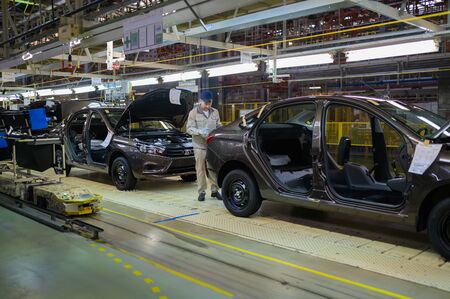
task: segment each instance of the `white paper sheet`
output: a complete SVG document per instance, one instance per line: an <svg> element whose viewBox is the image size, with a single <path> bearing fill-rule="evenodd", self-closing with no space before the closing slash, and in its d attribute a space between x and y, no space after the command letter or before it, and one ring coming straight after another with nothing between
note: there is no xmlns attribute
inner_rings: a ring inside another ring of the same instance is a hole
<svg viewBox="0 0 450 299"><path fill-rule="evenodd" d="M169 95L170 100L170 104L171 103L175 105L181 105L180 99L181 97L181 90L180 90L173 88L170 91L170 97Z"/></svg>
<svg viewBox="0 0 450 299"><path fill-rule="evenodd" d="M431 165L434 161L440 152L443 144L427 144L419 143L416 147L412 162L410 166L409 171L411 173L422 175Z"/></svg>

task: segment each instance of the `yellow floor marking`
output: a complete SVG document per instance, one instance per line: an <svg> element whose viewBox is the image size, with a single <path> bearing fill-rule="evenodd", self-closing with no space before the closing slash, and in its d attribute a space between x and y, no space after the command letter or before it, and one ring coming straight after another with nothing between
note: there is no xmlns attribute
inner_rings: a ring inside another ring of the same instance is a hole
<svg viewBox="0 0 450 299"><path fill-rule="evenodd" d="M293 268L332 280L364 289L369 291L400 299L411 299L411 297L406 296L393 292L362 283L361 283L337 276L303 266L288 262L283 260L258 253L221 242L203 237L195 234L186 232L160 224L154 224L130 215L116 211L104 208L104 210L109 212L142 222L151 225L182 235L206 242L232 250L279 264Z"/></svg>
<svg viewBox="0 0 450 299"><path fill-rule="evenodd" d="M142 273L140 271L136 270L134 272L133 270L133 275L138 276L142 276Z"/></svg>
<svg viewBox="0 0 450 299"><path fill-rule="evenodd" d="M204 287L223 295L230 298L234 297L234 295L233 294L215 286L208 283L200 280L188 275L167 267L154 261L148 259L122 249L120 250L126 254L127 254L135 257L142 261L143 261L170 274L174 275Z"/></svg>
<svg viewBox="0 0 450 299"><path fill-rule="evenodd" d="M153 293L160 293L161 291L159 287L155 286L154 286L150 288ZM133 275L137 277L142 276L142 272L136 270L132 272ZM148 284L154 283L152 282L154 281L150 278L144 278L144 282ZM124 268L129 269L133 268L134 267L130 264L124 264ZM119 258L115 258L114 261L118 263L122 262L123 261ZM109 252L108 254L107 252L107 256L111 257L115 256L114 253ZM166 296L160 296L159 299L168 299L168 297ZM97 249L100 251L105 251L106 249L102 247ZM89 245L96 248L97 244L93 243ZM126 251L121 249L119 250L126 253Z"/></svg>

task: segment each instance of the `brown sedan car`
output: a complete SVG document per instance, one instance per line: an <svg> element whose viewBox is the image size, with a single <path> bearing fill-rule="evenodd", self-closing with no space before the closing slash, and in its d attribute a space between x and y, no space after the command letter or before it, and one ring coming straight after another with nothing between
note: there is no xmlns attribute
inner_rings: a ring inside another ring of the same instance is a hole
<svg viewBox="0 0 450 299"><path fill-rule="evenodd" d="M400 101L351 96L323 96L319 97L304 97L285 100L264 107L227 126L215 130L208 138L207 162L209 175L221 187L225 206L233 215L246 217L254 213L260 208L263 199L279 201L320 210L358 215L382 221L402 222L416 227L418 231L426 229L434 248L446 258L450 260L450 121L419 107L404 104ZM418 144L423 147L429 144L440 151L421 175L410 171L410 166Z"/></svg>

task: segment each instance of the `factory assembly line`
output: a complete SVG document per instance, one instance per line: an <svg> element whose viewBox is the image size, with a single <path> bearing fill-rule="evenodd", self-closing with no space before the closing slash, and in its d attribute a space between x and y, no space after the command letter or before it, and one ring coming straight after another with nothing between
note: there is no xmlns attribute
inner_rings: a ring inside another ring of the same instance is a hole
<svg viewBox="0 0 450 299"><path fill-rule="evenodd" d="M0 0L0 297L7 299L99 298L208 299L343 298L450 299L450 0L138 0Z"/></svg>

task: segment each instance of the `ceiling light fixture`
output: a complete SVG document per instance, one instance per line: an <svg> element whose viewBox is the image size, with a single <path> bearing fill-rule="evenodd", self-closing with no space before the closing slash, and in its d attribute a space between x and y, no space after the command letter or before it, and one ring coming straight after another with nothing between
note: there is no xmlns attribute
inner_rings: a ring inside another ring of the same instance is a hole
<svg viewBox="0 0 450 299"><path fill-rule="evenodd" d="M207 70L209 74L209 77L214 77L238 74L257 71L257 65L254 63L247 63L245 64L238 64L223 66L211 68L208 68Z"/></svg>
<svg viewBox="0 0 450 299"><path fill-rule="evenodd" d="M37 90L37 94L40 96L49 96L53 94L51 89L43 89L41 90Z"/></svg>
<svg viewBox="0 0 450 299"><path fill-rule="evenodd" d="M323 54L318 54L302 56L289 57L285 58L280 58L276 60L277 69L287 68L294 67L299 67L315 65L328 64L333 63L333 56L327 53ZM269 72L272 73L274 64L273 60L269 60L268 69Z"/></svg>
<svg viewBox="0 0 450 299"><path fill-rule="evenodd" d="M22 60L26 61L31 59L33 58L33 54L29 53L31 52L27 52L22 55Z"/></svg>
<svg viewBox="0 0 450 299"><path fill-rule="evenodd" d="M368 60L385 58L421 54L437 52L439 51L439 45L433 40L425 40L423 41L413 42L393 45L383 46L364 49L354 50L347 52L347 62L351 62Z"/></svg>
<svg viewBox="0 0 450 299"><path fill-rule="evenodd" d="M74 92L72 91L74 90L66 88L68 89L56 89L52 90L53 95L70 95Z"/></svg>
<svg viewBox="0 0 450 299"><path fill-rule="evenodd" d="M78 87L73 89L75 94L86 93L95 91L97 89L93 86L81 86L83 87Z"/></svg>
<svg viewBox="0 0 450 299"><path fill-rule="evenodd" d="M151 77L152 78L147 78L138 80L134 80L130 81L133 87L142 86L150 85L154 85L158 84L158 82L157 78Z"/></svg>

